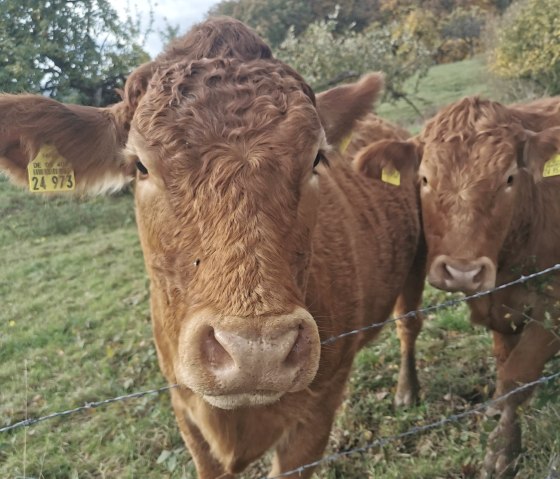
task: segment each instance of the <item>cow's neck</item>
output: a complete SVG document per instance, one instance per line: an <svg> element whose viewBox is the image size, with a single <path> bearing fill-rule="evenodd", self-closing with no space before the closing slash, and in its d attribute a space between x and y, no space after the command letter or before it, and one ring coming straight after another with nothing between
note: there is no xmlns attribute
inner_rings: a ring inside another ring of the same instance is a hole
<svg viewBox="0 0 560 479"><path fill-rule="evenodd" d="M522 184L518 193L509 232L501 249L499 257L498 268L499 282L506 281L521 274L527 274L535 271L540 263L538 256L549 253L542 250L542 238L546 228L546 223L542 208L543 198L541 189L532 182L528 174L521 178Z"/></svg>
<svg viewBox="0 0 560 479"><path fill-rule="evenodd" d="M558 248L560 241L560 189L550 182L542 181L536 185L527 175L523 190L519 196L508 235L500 253L496 284L503 284L517 279L522 275L530 274L560 262L560 252ZM469 302L472 321L504 334L520 334L527 317L524 312L530 312L535 300L534 292L543 284L538 282L520 284Z"/></svg>
<svg viewBox="0 0 560 479"><path fill-rule="evenodd" d="M197 427L208 444L213 456L229 471L239 472L246 468L249 464L260 457L285 436L297 422L297 412L305 409L313 398L314 394L309 389L295 393L286 394L279 402L272 405L261 407L242 408L231 411L216 408L210 405L200 397L190 392L186 392L183 399L190 419ZM253 441L257 436L260 441Z"/></svg>

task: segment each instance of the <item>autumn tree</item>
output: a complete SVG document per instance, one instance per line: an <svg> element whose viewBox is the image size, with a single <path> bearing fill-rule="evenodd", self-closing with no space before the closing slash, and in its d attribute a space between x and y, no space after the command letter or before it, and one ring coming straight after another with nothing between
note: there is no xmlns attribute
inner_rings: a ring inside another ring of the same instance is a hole
<svg viewBox="0 0 560 479"><path fill-rule="evenodd" d="M120 19L107 0L47 0L3 0L0 12L0 92L20 92L25 91L41 93L62 100L97 105L104 105L118 100L114 89L122 86L124 79L133 68L149 58L141 47L139 22L129 18L126 22Z"/></svg>
<svg viewBox="0 0 560 479"><path fill-rule="evenodd" d="M537 86L542 93L555 94L560 94L560 17L558 13L560 9L560 0L524 0L513 4L504 16L497 29L496 36L496 46L492 54L491 69L501 77L506 79L527 81Z"/></svg>
<svg viewBox="0 0 560 479"><path fill-rule="evenodd" d="M474 55L476 49L479 43L486 20L486 13L478 7L475 6L467 9L461 7L456 9L447 17L441 23L441 34L444 39L457 40L464 42L468 49L470 56Z"/></svg>
<svg viewBox="0 0 560 479"><path fill-rule="evenodd" d="M337 33L335 17L327 20L312 23L302 35L296 37L292 31L276 51L277 56L295 68L311 85L317 91L333 86L345 80L356 79L364 73L372 71L382 71L386 76L386 98L391 99L400 99L409 100L403 89L404 81L413 76L420 77L425 74L432 63L432 52L425 48L425 45L407 31L398 30L396 25L386 25L374 24L360 33L350 30L341 35Z"/></svg>
<svg viewBox="0 0 560 479"><path fill-rule="evenodd" d="M276 47L286 38L288 30L292 28L295 36L302 34L313 21L326 20L336 11L337 15L337 21L336 28L339 33L349 28L359 32L376 20L380 19L379 0L224 0L210 9L208 15L225 15L234 17L246 23L255 29L272 47Z"/></svg>
<svg viewBox="0 0 560 479"><path fill-rule="evenodd" d="M300 34L312 20L312 14L309 2L301 0L241 0L235 1L227 0L219 3L209 10L209 15L227 15L238 19L252 27L272 46L276 46L283 41L289 28L293 28L296 34Z"/></svg>

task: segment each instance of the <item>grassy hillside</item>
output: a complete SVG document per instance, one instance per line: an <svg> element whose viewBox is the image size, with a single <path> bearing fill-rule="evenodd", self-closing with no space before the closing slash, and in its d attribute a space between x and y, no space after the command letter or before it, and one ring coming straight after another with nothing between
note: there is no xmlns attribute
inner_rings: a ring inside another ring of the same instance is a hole
<svg viewBox="0 0 560 479"><path fill-rule="evenodd" d="M165 383L158 369L149 323L148 285L135 228L131 194L85 200L37 198L16 189L0 179L0 427L19 420L126 393L158 387ZM341 451L454 414L489 398L493 390L494 371L489 334L469 324L464 305L429 317L418 344L418 360L423 391L421 406L395 411L391 403L396 384L399 346L393 328L387 328L379 340L358 356L347 396L338 418L326 453ZM0 478L195 478L193 466L179 436L167 394L114 404L89 412L49 421L10 433L0 433ZM316 477L334 479L370 478L397 479L475 478L494 419L478 414L465 421L342 459L318 470ZM545 478L552 460L559 455L560 384L541 387L524 417L525 447L520 478ZM417 95L427 111L468 93L487 92L481 62L472 60L458 64L441 66L433 70ZM411 117L406 105L381 105L379 112L401 122ZM424 303L433 304L448 298L448 294L428 289ZM242 477L256 478L267 469L259 463ZM558 359L548 365L547 372L559 370Z"/></svg>
<svg viewBox="0 0 560 479"><path fill-rule="evenodd" d="M482 58L478 57L460 62L435 66L429 70L427 76L421 79L416 89L417 78L410 78L405 84L405 90L416 107L422 112L424 120L434 114L439 108L464 96L471 95L477 95L499 99L501 94L490 80ZM414 132L418 131L423 121L409 104L402 99L395 102L387 102L380 105L376 110L382 116L410 129Z"/></svg>

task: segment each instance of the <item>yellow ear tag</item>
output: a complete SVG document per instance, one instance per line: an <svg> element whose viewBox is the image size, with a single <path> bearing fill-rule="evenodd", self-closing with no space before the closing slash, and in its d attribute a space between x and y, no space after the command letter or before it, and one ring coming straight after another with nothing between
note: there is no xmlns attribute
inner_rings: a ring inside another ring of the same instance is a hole
<svg viewBox="0 0 560 479"><path fill-rule="evenodd" d="M400 186L400 173L398 170L394 169L389 170L388 168L383 168L382 171L382 175L381 177L382 181L391 184L395 186Z"/></svg>
<svg viewBox="0 0 560 479"><path fill-rule="evenodd" d="M341 140L339 147L339 152L343 154L346 150L351 141L353 133L351 132Z"/></svg>
<svg viewBox="0 0 560 479"><path fill-rule="evenodd" d="M28 164L29 191L38 193L45 192L58 192L73 191L75 188L75 179L74 172L71 165L61 156L54 145L44 144L39 150L33 161Z"/></svg>
<svg viewBox="0 0 560 479"><path fill-rule="evenodd" d="M556 176L560 175L560 154L557 154L551 159L547 161L544 165L543 173L543 177L547 177Z"/></svg>

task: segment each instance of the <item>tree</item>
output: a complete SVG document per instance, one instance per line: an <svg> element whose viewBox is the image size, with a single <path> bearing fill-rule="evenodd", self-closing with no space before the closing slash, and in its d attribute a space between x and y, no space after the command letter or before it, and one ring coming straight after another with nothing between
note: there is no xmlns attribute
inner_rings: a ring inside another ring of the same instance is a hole
<svg viewBox="0 0 560 479"><path fill-rule="evenodd" d="M7 92L31 91L51 96L57 99L95 105L105 105L117 100L115 88L122 87L124 79L133 68L148 59L148 55L141 49L139 24L129 17L127 21L122 22L107 0L1 0L0 21L0 90Z"/></svg>
<svg viewBox="0 0 560 479"><path fill-rule="evenodd" d="M297 36L304 32L313 21L326 20L336 11L337 15L337 23L336 28L339 33L349 28L359 32L365 28L374 21L380 19L379 6L379 0L223 0L210 10L209 15L226 15L234 17L253 27L274 49L286 38L289 28L293 26L293 33Z"/></svg>
<svg viewBox="0 0 560 479"><path fill-rule="evenodd" d="M312 23L304 33L297 38L292 30L277 51L277 56L297 70L315 90L321 90L348 79L354 79L369 71L382 71L386 78L386 96L390 99L402 98L409 101L403 90L403 84L406 79L414 75L423 76L432 62L432 52L408 32L398 30L396 24L383 26L375 23L367 29L359 33L352 30L340 34L336 34L336 18L331 18L327 20Z"/></svg>
<svg viewBox="0 0 560 479"><path fill-rule="evenodd" d="M484 12L478 7L475 6L468 9L460 7L454 10L447 18L442 21L441 32L443 39L460 40L464 42L468 48L470 56L474 55L477 46L486 21Z"/></svg>
<svg viewBox="0 0 560 479"><path fill-rule="evenodd" d="M550 94L560 94L560 17L558 13L560 9L560 0L525 0L513 4L506 12L496 32L496 47L492 53L491 69L504 79L524 80L537 85L541 91Z"/></svg>
<svg viewBox="0 0 560 479"><path fill-rule="evenodd" d="M366 28L374 22L381 20L381 16L379 6L379 0L309 0L313 14L314 20L327 20L336 10L337 14L337 32L341 32L350 29L360 32Z"/></svg>
<svg viewBox="0 0 560 479"><path fill-rule="evenodd" d="M289 28L293 28L296 34L300 34L312 20L312 14L309 2L302 0L243 0L233 1L227 0L218 4L209 11L209 15L227 15L237 18L255 29L272 47L279 45L284 39Z"/></svg>

